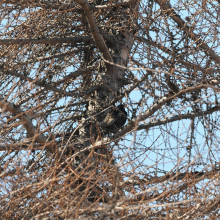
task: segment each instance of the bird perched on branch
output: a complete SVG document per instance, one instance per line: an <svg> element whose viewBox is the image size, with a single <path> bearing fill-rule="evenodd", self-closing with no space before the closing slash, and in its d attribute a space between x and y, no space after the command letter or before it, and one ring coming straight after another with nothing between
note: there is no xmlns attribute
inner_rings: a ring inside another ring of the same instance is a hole
<svg viewBox="0 0 220 220"><path fill-rule="evenodd" d="M105 130L112 133L116 133L126 122L127 118L127 112L125 111L124 106L123 104L118 105L118 106L111 109L103 121L103 128L105 128Z"/></svg>

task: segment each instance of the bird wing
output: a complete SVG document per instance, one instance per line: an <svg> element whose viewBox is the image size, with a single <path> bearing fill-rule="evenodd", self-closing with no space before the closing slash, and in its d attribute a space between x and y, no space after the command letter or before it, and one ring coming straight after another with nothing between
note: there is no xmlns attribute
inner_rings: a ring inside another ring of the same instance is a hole
<svg viewBox="0 0 220 220"><path fill-rule="evenodd" d="M103 121L103 123L107 125L108 126L110 126L114 124L115 123L115 119L111 113L109 113Z"/></svg>

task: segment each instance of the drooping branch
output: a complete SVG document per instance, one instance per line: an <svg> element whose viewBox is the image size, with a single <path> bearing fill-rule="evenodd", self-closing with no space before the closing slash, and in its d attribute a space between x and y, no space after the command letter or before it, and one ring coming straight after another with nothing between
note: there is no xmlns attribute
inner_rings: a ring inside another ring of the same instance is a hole
<svg viewBox="0 0 220 220"><path fill-rule="evenodd" d="M181 64L187 68L191 68L191 69L203 72L205 74L211 74L214 72L219 72L220 70L215 68L216 69L212 68L206 69L203 68L198 64L187 61L181 58L182 53L181 55L180 53L176 58L176 63L180 63ZM168 48L164 46L159 43L153 41L149 35L147 39L143 37L136 37L138 36L134 37L140 42L146 43L147 45L151 45L157 48L170 55L172 55L173 52ZM163 64L161 62L161 66L164 65L164 63L169 64L170 62L171 61L167 58L163 56ZM139 63L139 65L143 65L144 64L140 64L137 60L132 59L135 63ZM162 55L160 55L161 56L162 58Z"/></svg>
<svg viewBox="0 0 220 220"><path fill-rule="evenodd" d="M185 32L187 35L189 37L195 42L198 47L202 49L207 56L211 57L212 60L219 64L220 62L220 58L207 44L202 41L198 35L193 32L193 28L188 26L181 18L176 12L172 7L171 9L170 3L169 1L159 0L155 0L155 2L159 4L162 10L176 22L178 26L177 27Z"/></svg>
<svg viewBox="0 0 220 220"><path fill-rule="evenodd" d="M34 140L35 141L41 144L44 144L50 142L49 138L40 133L39 132L33 124L31 120L26 113L21 110L18 106L16 106L13 104L4 100L5 99L0 99L0 108L4 109L2 110L4 111L8 111L10 112L18 118L19 118L21 122L26 130L29 136L33 138ZM52 154L53 150L53 146L55 146L51 144L47 146L47 150L49 150Z"/></svg>

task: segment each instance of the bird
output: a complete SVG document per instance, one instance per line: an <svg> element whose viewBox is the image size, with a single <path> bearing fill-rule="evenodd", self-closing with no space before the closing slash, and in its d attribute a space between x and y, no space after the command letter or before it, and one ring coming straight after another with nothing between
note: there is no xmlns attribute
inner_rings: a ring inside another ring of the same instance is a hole
<svg viewBox="0 0 220 220"><path fill-rule="evenodd" d="M115 133L121 128L122 128L125 123L126 123L127 117L127 112L126 112L123 104L121 104L116 107L112 108L104 119L102 125L103 123L103 128L108 132Z"/></svg>

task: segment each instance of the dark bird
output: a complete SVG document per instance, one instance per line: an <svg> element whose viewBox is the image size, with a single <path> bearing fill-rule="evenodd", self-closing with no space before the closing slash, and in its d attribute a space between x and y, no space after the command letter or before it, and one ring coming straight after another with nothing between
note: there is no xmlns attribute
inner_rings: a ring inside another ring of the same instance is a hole
<svg viewBox="0 0 220 220"><path fill-rule="evenodd" d="M104 127L106 131L113 133L117 132L126 122L127 118L127 113L124 108L124 105L122 104L118 105L118 106L111 109L103 121L103 129Z"/></svg>

